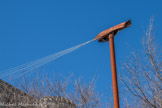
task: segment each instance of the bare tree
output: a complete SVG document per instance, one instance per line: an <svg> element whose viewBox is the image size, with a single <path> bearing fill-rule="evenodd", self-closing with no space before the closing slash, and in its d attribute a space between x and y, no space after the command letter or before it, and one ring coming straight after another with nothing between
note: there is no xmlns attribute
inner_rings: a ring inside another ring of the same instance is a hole
<svg viewBox="0 0 162 108"><path fill-rule="evenodd" d="M126 88L127 92L127 94L131 94L134 98L135 100L128 101L132 104L132 102L136 100L139 102L139 103L135 105L135 107L154 108L162 108L162 67L161 54L160 50L155 42L154 36L152 31L153 29L153 19L151 19L149 28L145 35L145 36L142 40L142 44L143 48L141 51L137 51L137 50L131 53L131 56L128 57L122 65L122 70L120 74L120 79ZM134 106L129 106L129 107L133 107Z"/></svg>
<svg viewBox="0 0 162 108"><path fill-rule="evenodd" d="M43 75L43 79L39 79L39 78L38 74L37 77L29 81L28 81L26 77L23 78L23 82L20 84L20 88L28 94L36 98L48 97L57 96L66 98L71 100L75 103L78 108L95 108L99 107L100 103L99 102L99 97L95 90L95 82L94 78L88 83L83 80L74 78L76 80L71 81L72 77L70 74L69 77L64 77L63 79L62 75L59 77L53 76L53 78L51 79L46 76L48 75ZM71 84L70 88L67 87ZM69 89L71 90L68 90Z"/></svg>
<svg viewBox="0 0 162 108"><path fill-rule="evenodd" d="M62 96L67 97L66 91L67 93L67 87L69 80L69 78L62 78L61 76L59 79L57 75L57 77L53 75L53 78L52 79L48 78L46 74L44 74L42 78L43 78L42 80L38 74L37 74L35 78L30 79L30 80L29 82L28 78L24 76L23 79L23 80L20 84L20 86L19 84L21 90L28 94L29 94L34 97L37 98L48 96Z"/></svg>
<svg viewBox="0 0 162 108"><path fill-rule="evenodd" d="M99 107L100 102L99 101L99 97L95 91L95 81L93 77L93 81L92 79L89 83L84 82L82 78L82 80L75 80L74 87L75 90L73 94L72 95L72 100L79 106L77 107L84 108L94 108Z"/></svg>

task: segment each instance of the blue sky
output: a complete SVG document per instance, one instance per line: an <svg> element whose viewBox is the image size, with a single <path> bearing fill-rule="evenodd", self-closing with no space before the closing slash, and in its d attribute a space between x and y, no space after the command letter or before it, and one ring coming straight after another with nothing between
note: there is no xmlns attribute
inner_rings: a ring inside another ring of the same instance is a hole
<svg viewBox="0 0 162 108"><path fill-rule="evenodd" d="M120 0L47 0L0 0L0 71L37 59L71 47L95 38L95 36L103 30L127 20L130 19L132 20L132 26L118 33L118 34L115 38L115 42L117 66L119 67L123 61L125 57L129 55L130 52L129 47L136 49L141 48L140 41L141 37L144 35L148 25L149 25L149 19L153 16L155 16L154 27L154 33L156 36L157 41L161 44L160 40L162 39L161 35L162 33L162 6L161 8L162 0L138 0L134 1L126 0L118 1ZM113 92L108 88L112 86L111 81L110 54L109 56L109 42L103 43L99 43L95 41L55 61L50 64L50 68L46 68L48 72L51 72L56 74L61 73L65 76L72 72L76 77L83 77L87 80L91 79L95 74L97 77L97 81L96 90L105 95Z"/></svg>

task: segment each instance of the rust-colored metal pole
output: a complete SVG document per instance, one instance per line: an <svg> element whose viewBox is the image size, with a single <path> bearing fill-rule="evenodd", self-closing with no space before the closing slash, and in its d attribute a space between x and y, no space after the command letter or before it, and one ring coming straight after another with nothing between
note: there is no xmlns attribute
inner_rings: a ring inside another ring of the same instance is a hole
<svg viewBox="0 0 162 108"><path fill-rule="evenodd" d="M119 108L120 106L119 107L119 102L118 87L117 77L116 66L115 54L114 43L114 36L120 31L130 26L131 26L131 20L127 20L129 21L124 22L112 27L101 32L94 38L94 40L98 40L98 42L104 42L109 41L110 47L110 52L111 62L112 78L113 90L114 104L114 108Z"/></svg>
<svg viewBox="0 0 162 108"><path fill-rule="evenodd" d="M113 91L113 96L114 104L114 108L119 108L120 106L119 107L119 102L118 87L117 77L116 66L115 54L114 41L114 34L112 33L110 34L109 35L109 39L110 51L111 65L112 77Z"/></svg>

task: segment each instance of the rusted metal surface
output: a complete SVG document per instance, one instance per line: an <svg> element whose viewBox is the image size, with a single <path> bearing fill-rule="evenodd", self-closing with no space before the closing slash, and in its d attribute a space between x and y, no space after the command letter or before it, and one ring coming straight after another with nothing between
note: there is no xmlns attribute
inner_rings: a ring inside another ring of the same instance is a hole
<svg viewBox="0 0 162 108"><path fill-rule="evenodd" d="M114 104L114 108L119 108L119 102L118 87L117 75L116 68L116 64L115 55L114 40L114 34L112 33L110 34L109 35L109 39L110 51L111 65L112 77L113 91L113 96Z"/></svg>
<svg viewBox="0 0 162 108"><path fill-rule="evenodd" d="M110 49L111 66L112 76L113 92L114 106L114 108L118 108L120 107L119 102L118 87L117 75L116 68L115 52L114 43L114 37L117 33L123 29L127 28L127 27L131 26L131 20L129 20L127 21L122 23L108 29L103 31L97 35L94 39L94 40L98 40L100 42L104 42L109 41Z"/></svg>
<svg viewBox="0 0 162 108"><path fill-rule="evenodd" d="M129 20L127 21L112 27L108 29L103 31L97 35L94 39L94 40L98 40L100 42L104 42L109 41L109 34L113 33L114 35L114 36L120 31L123 29L127 28L127 27L131 26L131 20Z"/></svg>

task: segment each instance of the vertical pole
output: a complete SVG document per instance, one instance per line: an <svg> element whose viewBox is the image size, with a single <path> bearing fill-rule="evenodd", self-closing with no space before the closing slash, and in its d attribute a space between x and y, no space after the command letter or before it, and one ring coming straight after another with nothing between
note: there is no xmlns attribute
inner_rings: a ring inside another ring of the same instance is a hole
<svg viewBox="0 0 162 108"><path fill-rule="evenodd" d="M111 65L112 77L113 91L113 96L114 104L114 108L119 108L119 103L118 88L117 76L116 67L115 53L114 44L114 34L112 33L110 34L109 35L109 39L110 51Z"/></svg>

